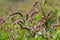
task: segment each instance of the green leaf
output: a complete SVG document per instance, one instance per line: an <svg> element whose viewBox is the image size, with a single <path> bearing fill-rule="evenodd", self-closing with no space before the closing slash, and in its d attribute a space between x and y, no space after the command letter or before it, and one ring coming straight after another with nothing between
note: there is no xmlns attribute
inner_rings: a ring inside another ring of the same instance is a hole
<svg viewBox="0 0 60 40"><path fill-rule="evenodd" d="M37 14L33 17L33 21L37 21L36 20L40 19L41 14L40 16L40 14Z"/></svg>
<svg viewBox="0 0 60 40"><path fill-rule="evenodd" d="M2 34L0 36L0 40L6 40L8 36L8 33L6 32L2 32Z"/></svg>

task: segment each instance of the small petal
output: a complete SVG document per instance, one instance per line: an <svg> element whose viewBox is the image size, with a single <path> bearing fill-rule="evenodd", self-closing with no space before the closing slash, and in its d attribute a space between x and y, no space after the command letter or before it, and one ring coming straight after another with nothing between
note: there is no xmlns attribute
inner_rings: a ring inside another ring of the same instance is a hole
<svg viewBox="0 0 60 40"><path fill-rule="evenodd" d="M35 35L35 38L38 38L38 35Z"/></svg>
<svg viewBox="0 0 60 40"><path fill-rule="evenodd" d="M40 31L37 33L41 35L42 34Z"/></svg>

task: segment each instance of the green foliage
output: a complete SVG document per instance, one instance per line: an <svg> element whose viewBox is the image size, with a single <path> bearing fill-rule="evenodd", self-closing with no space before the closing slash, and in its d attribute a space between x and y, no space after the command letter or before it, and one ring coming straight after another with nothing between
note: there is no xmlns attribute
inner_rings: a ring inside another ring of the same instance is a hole
<svg viewBox="0 0 60 40"><path fill-rule="evenodd" d="M0 40L6 40L8 36L8 32L2 31L0 31Z"/></svg>
<svg viewBox="0 0 60 40"><path fill-rule="evenodd" d="M33 17L33 21L38 20L40 17L41 16L40 13L38 14Z"/></svg>

